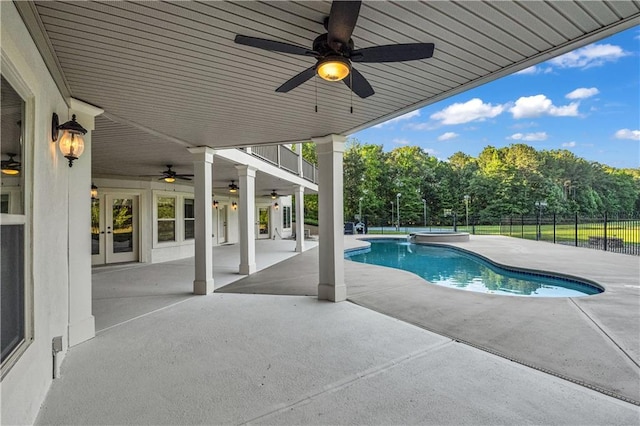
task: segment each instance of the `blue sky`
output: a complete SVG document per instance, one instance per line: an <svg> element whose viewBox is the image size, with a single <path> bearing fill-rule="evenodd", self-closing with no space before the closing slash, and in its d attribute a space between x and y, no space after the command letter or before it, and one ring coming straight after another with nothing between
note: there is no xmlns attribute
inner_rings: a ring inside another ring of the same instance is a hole
<svg viewBox="0 0 640 426"><path fill-rule="evenodd" d="M357 133L350 135L363 143L382 144L386 152L403 145L417 145L433 156L445 160L458 150L476 157L486 145L500 147L523 142L538 149L566 149L583 158L621 168L640 168L640 27L635 27L610 37L511 75Z"/></svg>

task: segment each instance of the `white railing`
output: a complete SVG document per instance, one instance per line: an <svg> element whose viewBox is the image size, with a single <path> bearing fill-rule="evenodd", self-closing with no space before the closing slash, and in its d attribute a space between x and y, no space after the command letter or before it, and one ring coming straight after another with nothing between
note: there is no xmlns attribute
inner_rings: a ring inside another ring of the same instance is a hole
<svg viewBox="0 0 640 426"><path fill-rule="evenodd" d="M282 145L272 145L268 146L262 145L260 146L252 146L249 150L243 149L245 152L249 152L253 155L263 160L273 164L282 169L301 176L310 182L317 183L317 178L318 174L316 166L306 160L302 159L302 170L298 170L298 158L299 154L293 151L286 146Z"/></svg>

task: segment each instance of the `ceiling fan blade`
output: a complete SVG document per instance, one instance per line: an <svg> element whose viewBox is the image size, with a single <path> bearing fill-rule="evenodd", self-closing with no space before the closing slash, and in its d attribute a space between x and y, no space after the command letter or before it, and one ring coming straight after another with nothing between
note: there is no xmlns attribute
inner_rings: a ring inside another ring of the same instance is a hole
<svg viewBox="0 0 640 426"><path fill-rule="evenodd" d="M275 90L277 92L285 93L297 87L305 82L314 76L316 72L316 67L315 65L305 70L293 77Z"/></svg>
<svg viewBox="0 0 640 426"><path fill-rule="evenodd" d="M351 75L346 77L342 80L349 88L361 98L367 98L375 93L373 89L369 83L363 75L354 68L352 66L351 71Z"/></svg>
<svg viewBox="0 0 640 426"><path fill-rule="evenodd" d="M185 177L185 175L175 175L174 177L178 179L189 181L193 180L192 179L188 177Z"/></svg>
<svg viewBox="0 0 640 426"><path fill-rule="evenodd" d="M297 55L316 56L317 53L303 47L287 43L259 38L240 35L236 35L235 39L235 43L266 50Z"/></svg>
<svg viewBox="0 0 640 426"><path fill-rule="evenodd" d="M336 50L340 50L337 44L347 45L351 37L358 18L361 5L361 1L337 1L333 1L328 21L328 42L330 46Z"/></svg>
<svg viewBox="0 0 640 426"><path fill-rule="evenodd" d="M399 62L426 59L433 56L434 48L434 43L410 43L406 44L387 45L370 47L356 50L352 52L350 59L354 62L368 63L389 62Z"/></svg>

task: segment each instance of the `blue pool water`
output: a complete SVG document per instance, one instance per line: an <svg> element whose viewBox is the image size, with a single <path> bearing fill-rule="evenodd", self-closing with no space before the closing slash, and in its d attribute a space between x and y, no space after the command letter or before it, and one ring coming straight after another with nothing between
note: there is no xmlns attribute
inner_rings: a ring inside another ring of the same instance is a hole
<svg viewBox="0 0 640 426"><path fill-rule="evenodd" d="M541 274L513 271L496 266L483 259L460 250L440 246L418 245L409 243L404 240L391 239L387 240L370 240L371 248L345 253L345 258L353 261L390 267L409 271L418 275L430 283L452 288L484 293L517 296L542 297L573 297L597 294L603 292L599 288L573 280Z"/></svg>

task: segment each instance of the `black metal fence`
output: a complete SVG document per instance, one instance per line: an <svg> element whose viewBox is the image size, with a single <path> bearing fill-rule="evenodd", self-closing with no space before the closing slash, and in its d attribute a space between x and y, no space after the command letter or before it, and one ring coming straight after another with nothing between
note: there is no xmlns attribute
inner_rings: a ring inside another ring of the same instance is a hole
<svg viewBox="0 0 640 426"><path fill-rule="evenodd" d="M371 233L408 233L424 231L453 230L479 235L501 235L560 244L603 250L618 253L640 256L640 212L633 213L604 213L600 215L589 216L577 214L566 215L550 214L529 216L523 215L494 218L467 216L432 216L425 225L412 224L408 226L391 226L388 222L376 227L369 227Z"/></svg>

